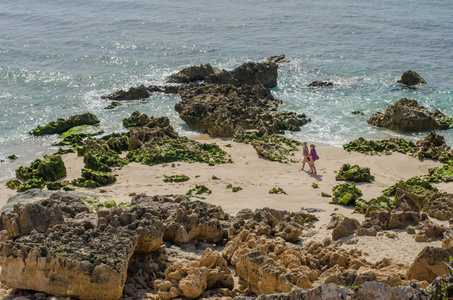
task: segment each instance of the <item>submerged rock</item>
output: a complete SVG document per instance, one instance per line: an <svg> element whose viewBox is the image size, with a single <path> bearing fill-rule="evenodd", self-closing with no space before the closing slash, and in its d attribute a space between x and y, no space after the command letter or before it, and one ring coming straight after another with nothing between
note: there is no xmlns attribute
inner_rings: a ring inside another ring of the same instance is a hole
<svg viewBox="0 0 453 300"><path fill-rule="evenodd" d="M51 134L62 133L68 130L73 127L83 125L94 125L100 123L99 119L94 115L90 113L83 113L83 114L71 116L68 120L60 118L56 121L51 122L43 127L42 128L39 124L38 127L30 132L31 135L39 136Z"/></svg>
<svg viewBox="0 0 453 300"><path fill-rule="evenodd" d="M311 82L308 86L309 87L326 87L333 86L333 82L329 81L315 81Z"/></svg>
<svg viewBox="0 0 453 300"><path fill-rule="evenodd" d="M282 55L275 56L271 56L267 58L268 63L269 62L280 63L288 63L291 61L285 58L285 54L280 54Z"/></svg>
<svg viewBox="0 0 453 300"><path fill-rule="evenodd" d="M417 101L404 98L402 98L393 105L391 105L386 109L384 113L379 112L375 112L367 122L372 125L380 127L384 127L396 131L426 131L438 129L450 129L453 119L448 117L438 110L430 112L424 107L418 105Z"/></svg>
<svg viewBox="0 0 453 300"><path fill-rule="evenodd" d="M408 70L404 72L400 80L396 81L404 85L411 86L420 84L426 84L426 82L417 72L410 70Z"/></svg>

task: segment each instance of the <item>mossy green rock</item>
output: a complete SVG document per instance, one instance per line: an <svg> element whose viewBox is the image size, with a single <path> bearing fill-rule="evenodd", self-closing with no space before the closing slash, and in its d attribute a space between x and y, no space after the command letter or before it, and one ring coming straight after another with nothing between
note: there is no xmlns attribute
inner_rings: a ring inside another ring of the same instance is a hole
<svg viewBox="0 0 453 300"><path fill-rule="evenodd" d="M443 181L445 182L449 182L453 181L453 171L452 166L448 165L446 165L441 168L437 167L431 168L429 170L429 181L432 182L439 182Z"/></svg>
<svg viewBox="0 0 453 300"><path fill-rule="evenodd" d="M182 175L177 175L165 176L164 174L164 178L163 181L166 182L182 182L190 180L190 177L189 177L185 175L181 174Z"/></svg>
<svg viewBox="0 0 453 300"><path fill-rule="evenodd" d="M63 189L68 186L70 182L68 181L63 181L59 182L51 182L47 183L47 189L50 190L58 190Z"/></svg>
<svg viewBox="0 0 453 300"><path fill-rule="evenodd" d="M54 181L66 175L67 173L65 165L59 154L55 154L51 155L44 155L44 160L38 159L31 163L29 167L24 167L22 166L16 169L16 176L24 180L27 180L33 177L40 177L47 181Z"/></svg>
<svg viewBox="0 0 453 300"><path fill-rule="evenodd" d="M373 205L377 207L382 210L393 210L395 207L395 201L386 196L379 196L379 197L371 199L370 201L366 201L362 199L357 200L355 204L356 208L355 207L355 212L361 213L364 214L369 206Z"/></svg>
<svg viewBox="0 0 453 300"><path fill-rule="evenodd" d="M349 164L344 164L341 168L340 170L335 177L337 181L342 180L346 181L361 182L370 182L374 180L374 175L373 177L370 173L370 169L366 167L361 167L357 165L352 166Z"/></svg>
<svg viewBox="0 0 453 300"><path fill-rule="evenodd" d="M206 193L208 195L212 193L212 191L210 189L203 185L196 185L195 188L190 189L186 194L186 195L201 194Z"/></svg>
<svg viewBox="0 0 453 300"><path fill-rule="evenodd" d="M44 178L37 177L33 177L25 182L24 184L20 185L17 189L17 191L22 192L23 192L30 189L37 188L42 190L45 187L46 183L43 179Z"/></svg>
<svg viewBox="0 0 453 300"><path fill-rule="evenodd" d="M76 126L62 133L61 137L64 139L69 136L73 136L78 135L81 137L95 136L104 133L104 130L98 128L100 127L93 125L79 125L81 126Z"/></svg>
<svg viewBox="0 0 453 300"><path fill-rule="evenodd" d="M405 194L414 201L420 207L424 207L427 202L434 198L438 196L438 189L433 186L427 181L418 177L413 177L406 181L402 180L382 192L386 196L390 196L394 195L396 199Z"/></svg>
<svg viewBox="0 0 453 300"><path fill-rule="evenodd" d="M6 182L6 186L11 189L16 190L22 185L21 181L20 181L16 179L12 179L14 180L10 180Z"/></svg>
<svg viewBox="0 0 453 300"><path fill-rule="evenodd" d="M89 169L82 169L82 174L81 178L80 178L73 180L72 184L82 187L91 187L93 188L107 185L116 182L116 178L113 174L106 172L102 172Z"/></svg>
<svg viewBox="0 0 453 300"><path fill-rule="evenodd" d="M170 139L158 140L136 150L129 151L126 157L132 161L138 162L140 163L150 165L179 161L190 162L204 162L213 165L227 163L232 161L222 149L216 143L209 144L199 143L193 140L190 140L184 137L180 137L175 139Z"/></svg>
<svg viewBox="0 0 453 300"><path fill-rule="evenodd" d="M14 154L7 156L7 158L13 161L17 159L18 157Z"/></svg>
<svg viewBox="0 0 453 300"><path fill-rule="evenodd" d="M333 193L333 198L331 202L329 202L333 204L350 205L355 205L356 200L360 198L362 196L362 192L356 187L355 183L345 183L333 187L332 189Z"/></svg>
<svg viewBox="0 0 453 300"><path fill-rule="evenodd" d="M348 151L355 151L360 153L369 154L381 153L385 154L389 154L393 151L404 153L408 153L411 149L415 147L415 143L399 138L393 138L385 140L367 140L361 137L360 138L349 143L343 145L343 148Z"/></svg>
<svg viewBox="0 0 453 300"><path fill-rule="evenodd" d="M282 188L278 187L276 187L272 188L269 192L269 194L287 194Z"/></svg>
<svg viewBox="0 0 453 300"><path fill-rule="evenodd" d="M49 134L53 134L62 133L74 127L82 125L94 125L100 123L99 119L94 115L90 113L83 113L83 114L71 116L68 120L60 118L56 121L53 121L43 127L38 124L38 127L30 132L31 135L40 136Z"/></svg>

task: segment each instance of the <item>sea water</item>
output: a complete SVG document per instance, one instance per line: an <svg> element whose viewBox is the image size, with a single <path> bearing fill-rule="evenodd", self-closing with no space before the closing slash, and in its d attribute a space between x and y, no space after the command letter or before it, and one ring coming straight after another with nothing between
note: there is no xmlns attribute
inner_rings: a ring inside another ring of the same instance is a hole
<svg viewBox="0 0 453 300"><path fill-rule="evenodd" d="M142 0L46 1L16 0L0 2L0 160L0 179L12 178L15 168L58 149L50 145L59 140L57 136L32 137L27 133L38 125L88 111L98 116L101 121L100 127L107 133L122 131L122 120L136 110L154 116L167 116L180 134L187 136L198 134L185 125L173 108L180 96L157 93L144 101L128 101L115 110L104 110L110 101L101 99L101 95L139 85L163 84L165 77L186 67L208 63L219 68L232 69L246 61L263 61L266 57L284 53L291 63L279 65L278 85L272 93L285 102L279 108L305 114L313 120L299 132L287 134L299 140L317 141L337 146L361 136L370 139L394 137L413 139L424 137L426 133L401 134L370 126L366 122L373 112L380 111L403 97L415 99L430 110L438 109L453 117L452 99L453 83L453 3L449 0L415 1L405 2L392 0L370 1L365 0L271 1L172 0L162 1ZM395 83L408 68L416 71L429 83L423 86L410 88ZM315 80L331 80L336 86L327 88L308 88L308 84ZM449 144L453 145L453 130L441 131ZM20 158L12 163L5 157L14 153ZM354 110L361 110L365 115L351 115Z"/></svg>

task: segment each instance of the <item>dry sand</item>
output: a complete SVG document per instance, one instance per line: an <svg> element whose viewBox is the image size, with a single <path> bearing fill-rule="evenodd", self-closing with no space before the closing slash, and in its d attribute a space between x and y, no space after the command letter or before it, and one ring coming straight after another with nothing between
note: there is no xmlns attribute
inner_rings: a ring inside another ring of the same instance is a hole
<svg viewBox="0 0 453 300"><path fill-rule="evenodd" d="M364 215L352 214L353 208L329 204L330 198L322 197L321 192L332 194L332 187L340 183L335 180L335 174L344 163L357 164L363 167L369 167L376 178L373 183L358 183L359 188L363 191L363 198L367 200L379 196L383 190L401 179L405 180L418 175L426 175L429 168L442 165L431 160L420 161L407 155L396 153L391 155L377 156L364 155L359 153L349 153L340 148L323 145L318 145L317 150L320 160L316 162L318 175L309 174L309 167L305 165L305 171L300 171L301 164L284 164L267 160L259 157L251 145L234 142L230 139L212 139L205 135L201 135L194 138L202 142L215 142L231 155L234 163L212 166L202 163L192 163L176 162L173 168L171 164L151 166L131 163L119 170L113 172L118 175L116 184L96 189L77 188L77 190L103 197L100 201L113 199L117 202L130 202L132 193L144 193L151 195L184 194L199 183L213 190L211 195L202 195L197 199L222 206L225 211L233 215L243 208L253 209L267 207L283 210L298 211L302 208L315 208L323 210L314 214L319 218L315 228L305 233L305 240L311 239L322 240L332 233L325 228L332 213L336 212L362 221ZM409 264L426 244L440 246L440 240L429 243L415 243L414 237L401 230L396 239L390 239L383 234L376 237L360 237L356 245L343 244L344 248L356 248L368 253L367 260L374 261L387 257ZM84 159L73 154L67 154L63 156L69 174L62 180L70 180L80 177ZM190 177L190 181L179 183L163 183L164 175L177 175L181 173ZM2 183L0 185L0 206L5 204L9 196L16 194ZM279 195L269 194L269 190L274 187L281 187L288 195ZM441 190L453 193L453 183L438 185ZM241 191L235 193L225 188L229 184L242 187ZM301 151L294 158L301 159ZM313 188L312 183L317 183L319 188ZM220 180L212 180L214 174ZM350 238L343 238L343 242L347 242Z"/></svg>

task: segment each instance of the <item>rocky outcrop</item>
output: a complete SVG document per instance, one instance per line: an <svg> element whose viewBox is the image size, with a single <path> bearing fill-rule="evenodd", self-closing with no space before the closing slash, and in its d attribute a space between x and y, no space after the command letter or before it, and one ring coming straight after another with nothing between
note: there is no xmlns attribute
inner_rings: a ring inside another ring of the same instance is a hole
<svg viewBox="0 0 453 300"><path fill-rule="evenodd" d="M122 90L120 90L110 94L101 96L102 99L106 99L119 101L126 100L135 100L147 98L151 96L152 94L152 90L147 87L143 85L141 85L137 87L131 87L128 91Z"/></svg>
<svg viewBox="0 0 453 300"><path fill-rule="evenodd" d="M341 238L346 237L354 233L360 226L360 224L358 220L351 218L345 217L341 219L340 219L338 223L334 228L333 232L332 233L332 240L337 240Z"/></svg>
<svg viewBox="0 0 453 300"><path fill-rule="evenodd" d="M271 88L277 86L277 64L273 62L259 63L248 62L243 64L231 71L223 70L219 72L206 77L205 80L206 83L219 84L230 84L235 86L250 85L262 85L267 88Z"/></svg>
<svg viewBox="0 0 453 300"><path fill-rule="evenodd" d="M67 174L66 168L64 162L59 154L55 154L51 155L44 155L44 159L37 159L33 162L32 162L29 167L20 166L16 171L16 176L21 179L26 180L36 177L41 178L46 181L54 181L61 178Z"/></svg>
<svg viewBox="0 0 453 300"><path fill-rule="evenodd" d="M163 128L168 126L170 125L170 121L167 117L163 117L155 118L151 115L150 117L145 114L142 114L138 111L134 111L129 118L124 118L123 121L123 126L127 128L134 127L145 127L145 126L150 128L159 127Z"/></svg>
<svg viewBox="0 0 453 300"><path fill-rule="evenodd" d="M295 213L291 213L287 211L279 210L268 208L261 209L257 209L253 212L249 212L248 218L240 217L233 223L229 229L229 236L235 236L245 229L255 233L258 235L263 235L269 237L280 237L289 242L296 242L302 233L303 228L313 227L313 222L318 220L315 216L306 212L302 211ZM242 212L239 216L243 216Z"/></svg>
<svg viewBox="0 0 453 300"><path fill-rule="evenodd" d="M207 247L199 261L192 262L188 264L176 263L165 270L165 280L156 280L154 283L155 290L162 300L171 299L181 296L191 299L199 298L206 289L220 288L224 288L232 290L234 286L234 282L231 271L228 267L227 263L219 252L211 249Z"/></svg>
<svg viewBox="0 0 453 300"><path fill-rule="evenodd" d="M220 72L220 69L213 67L209 64L205 64L207 65L194 66L184 69L179 72L168 77L166 81L170 83L190 83L196 81L200 81L205 80L206 77L213 75Z"/></svg>
<svg viewBox="0 0 453 300"><path fill-rule="evenodd" d="M48 199L29 204L16 206L12 214L2 216L2 221L7 220L5 229L13 240L3 241L0 247L2 269L0 277L2 281L16 288L36 290L55 295L77 297L85 299L120 299L127 276L128 262L134 253L151 253L161 246L164 232L162 222L150 214L143 213L143 209L137 206L126 209L114 208L110 210L101 210L96 214L89 212L81 197L67 196L63 193L58 193Z"/></svg>
<svg viewBox="0 0 453 300"><path fill-rule="evenodd" d="M442 162L446 163L448 158L453 156L453 153L450 146L447 145L443 136L434 132L430 132L426 137L416 142L413 148L409 150L409 153L421 159L425 158L436 159Z"/></svg>
<svg viewBox="0 0 453 300"><path fill-rule="evenodd" d="M90 113L83 113L83 114L71 116L69 119L60 118L55 121L51 122L43 127L42 128L39 124L38 127L30 132L31 135L39 136L51 134L62 133L68 130L73 127L83 125L94 125L100 123L99 119L94 115Z"/></svg>
<svg viewBox="0 0 453 300"><path fill-rule="evenodd" d="M447 274L447 270L445 264L449 262L449 258L453 255L453 247L446 248L442 248L427 246L419 253L417 257L414 261L410 266L407 272L407 276L412 279L416 279L421 281L425 280L429 282L433 281L436 277L441 276Z"/></svg>
<svg viewBox="0 0 453 300"><path fill-rule="evenodd" d="M262 136L264 134L279 133L283 130L300 130L299 127L309 121L305 115L301 114L283 112L273 113L281 101L273 97L269 89L259 85L249 86L245 85L238 87L232 85L220 84L201 84L197 85L191 85L180 89L180 93L182 100L174 106L180 116L191 128L205 132L215 136L227 136L232 137L237 130L255 129L259 130Z"/></svg>
<svg viewBox="0 0 453 300"><path fill-rule="evenodd" d="M424 211L425 211L431 216L438 219L443 220L448 220L452 218L453 218L453 194L444 194L439 197L439 198L429 201L424 207Z"/></svg>
<svg viewBox="0 0 453 300"><path fill-rule="evenodd" d="M408 70L404 72L400 80L396 81L399 83L409 86L417 85L426 84L426 82L417 72L410 70Z"/></svg>
<svg viewBox="0 0 453 300"><path fill-rule="evenodd" d="M404 98L402 98L394 104L389 106L384 113L378 112L374 113L367 122L371 125L388 128L388 129L396 131L426 131L440 129L449 129L452 122L452 119L448 117L438 110L430 112L424 107L418 105L417 101Z"/></svg>

